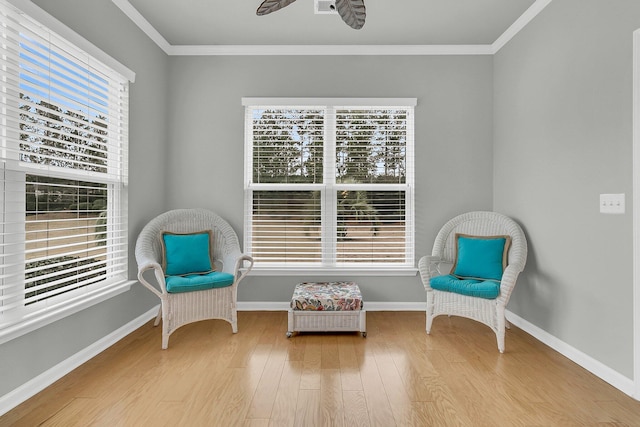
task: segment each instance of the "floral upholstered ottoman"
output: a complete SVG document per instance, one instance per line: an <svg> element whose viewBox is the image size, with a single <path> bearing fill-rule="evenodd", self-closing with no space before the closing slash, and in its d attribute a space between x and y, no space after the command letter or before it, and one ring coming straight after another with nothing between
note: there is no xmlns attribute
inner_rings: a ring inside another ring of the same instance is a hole
<svg viewBox="0 0 640 427"><path fill-rule="evenodd" d="M287 337L291 337L293 332L326 331L360 331L363 337L366 337L366 312L363 308L362 296L358 285L354 282L306 282L298 284L295 288L288 314L288 328Z"/></svg>

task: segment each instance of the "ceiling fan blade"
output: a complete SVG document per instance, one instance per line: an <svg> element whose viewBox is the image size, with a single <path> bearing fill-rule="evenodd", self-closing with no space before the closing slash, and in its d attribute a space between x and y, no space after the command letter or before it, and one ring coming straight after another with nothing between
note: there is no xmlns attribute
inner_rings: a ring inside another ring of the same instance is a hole
<svg viewBox="0 0 640 427"><path fill-rule="evenodd" d="M366 13L364 2L364 0L336 0L335 4L338 12L344 22L351 27L355 29L361 29L365 23Z"/></svg>
<svg viewBox="0 0 640 427"><path fill-rule="evenodd" d="M260 16L266 15L270 13L281 9L290 4L296 0L264 0L257 10L257 15Z"/></svg>

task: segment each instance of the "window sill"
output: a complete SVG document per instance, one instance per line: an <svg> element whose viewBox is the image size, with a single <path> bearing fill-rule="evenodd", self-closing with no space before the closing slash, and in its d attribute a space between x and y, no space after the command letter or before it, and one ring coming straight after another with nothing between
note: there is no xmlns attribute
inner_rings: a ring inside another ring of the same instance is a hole
<svg viewBox="0 0 640 427"><path fill-rule="evenodd" d="M98 290L84 297L62 303L59 308L38 312L20 319L17 323L4 326L0 326L0 345L21 336L71 315L116 296L129 290L136 281L125 281L108 287L108 289Z"/></svg>
<svg viewBox="0 0 640 427"><path fill-rule="evenodd" d="M366 268L362 267L356 268L330 268L308 267L254 267L249 274L252 276L339 276L343 277L348 276L415 276L418 270L414 267L402 267L392 268L388 267L380 268Z"/></svg>

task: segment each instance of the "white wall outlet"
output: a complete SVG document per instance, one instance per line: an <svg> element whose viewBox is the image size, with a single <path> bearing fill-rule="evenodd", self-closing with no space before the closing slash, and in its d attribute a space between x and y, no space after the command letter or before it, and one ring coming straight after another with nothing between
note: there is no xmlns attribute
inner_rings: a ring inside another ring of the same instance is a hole
<svg viewBox="0 0 640 427"><path fill-rule="evenodd" d="M600 213L609 214L625 214L625 194L623 193L621 194L600 194Z"/></svg>

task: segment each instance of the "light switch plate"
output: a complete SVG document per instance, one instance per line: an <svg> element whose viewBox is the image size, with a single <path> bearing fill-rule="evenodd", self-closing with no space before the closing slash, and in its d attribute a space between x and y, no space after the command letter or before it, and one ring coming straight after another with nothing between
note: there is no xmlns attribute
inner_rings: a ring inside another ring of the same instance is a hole
<svg viewBox="0 0 640 427"><path fill-rule="evenodd" d="M314 14L336 14L338 13L335 6L335 0L314 0Z"/></svg>
<svg viewBox="0 0 640 427"><path fill-rule="evenodd" d="M609 214L625 214L625 194L623 193L621 194L600 194L600 213Z"/></svg>

